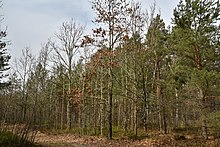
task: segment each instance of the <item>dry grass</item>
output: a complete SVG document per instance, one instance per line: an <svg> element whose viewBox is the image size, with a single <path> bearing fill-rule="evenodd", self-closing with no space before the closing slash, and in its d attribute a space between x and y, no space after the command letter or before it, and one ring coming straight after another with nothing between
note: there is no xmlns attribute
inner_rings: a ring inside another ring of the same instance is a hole
<svg viewBox="0 0 220 147"><path fill-rule="evenodd" d="M38 132L36 136L36 142L42 144L43 146L54 147L166 147L179 146L184 147L193 146L198 147L203 146L212 147L216 147L220 146L220 140L218 139L213 139L205 140L199 137L190 136L186 136L185 138L176 139L174 134L170 134L166 135L162 134L158 134L152 135L149 137L144 138L140 140L118 139L109 140L105 138L96 137L92 136L78 136L71 134L48 134L40 132Z"/></svg>

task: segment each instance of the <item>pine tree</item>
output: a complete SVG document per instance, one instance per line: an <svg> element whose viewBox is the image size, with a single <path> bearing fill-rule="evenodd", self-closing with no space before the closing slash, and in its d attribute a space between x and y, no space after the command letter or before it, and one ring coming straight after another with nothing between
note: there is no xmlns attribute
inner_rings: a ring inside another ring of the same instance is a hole
<svg viewBox="0 0 220 147"><path fill-rule="evenodd" d="M168 36L168 31L165 27L165 24L161 18L158 14L152 21L149 27L147 35L147 42L146 42L149 48L149 54L151 54L151 61L154 66L153 69L153 85L152 87L155 91L151 93L155 93L157 103L156 103L158 111L158 122L160 130L165 132L163 133L167 133L167 119L165 103L165 95L163 95L163 89L164 85L162 82L165 78L164 74L167 69L166 69L165 65L167 61L166 60L168 49L166 44Z"/></svg>
<svg viewBox="0 0 220 147"><path fill-rule="evenodd" d="M174 56L176 56L176 66L184 68L188 70L188 84L191 89L188 90L194 91L194 96L196 100L200 107L201 121L203 136L207 138L207 102L207 98L213 94L211 89L214 88L210 85L215 85L218 87L216 83L210 82L214 79L218 80L217 79L217 74L219 71L219 37L220 33L218 24L220 8L219 1L217 0L185 0L185 2L182 0L174 11L174 16L173 23L174 21L173 35L172 33L174 44L173 49Z"/></svg>

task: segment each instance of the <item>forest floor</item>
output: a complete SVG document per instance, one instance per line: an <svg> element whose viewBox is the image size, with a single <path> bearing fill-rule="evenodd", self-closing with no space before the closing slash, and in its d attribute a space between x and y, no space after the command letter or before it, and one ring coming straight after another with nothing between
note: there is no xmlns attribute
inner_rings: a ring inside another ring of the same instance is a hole
<svg viewBox="0 0 220 147"><path fill-rule="evenodd" d="M36 136L35 142L42 145L42 146L51 147L163 147L182 146L186 147L191 146L200 146L215 147L220 146L220 140L218 139L213 139L205 140L201 138L194 138L191 136L186 136L186 138L182 139L181 137L175 140L175 136L170 134L166 135L162 135L157 134L156 136L143 138L139 140L123 139L117 139L115 138L111 140L109 140L105 138L96 137L92 136L78 136L71 134L47 134L39 132L38 132Z"/></svg>
<svg viewBox="0 0 220 147"><path fill-rule="evenodd" d="M153 146L159 146L159 144L155 141L139 140L133 141L135 140L121 139L117 139L109 140L105 138L101 138L92 136L78 136L70 134L56 134L58 135L50 134L38 133L36 136L35 142L42 145L42 146L55 147L117 147L140 146Z"/></svg>
<svg viewBox="0 0 220 147"><path fill-rule="evenodd" d="M177 133L162 134L157 131L149 131L149 134L144 136L132 136L128 137L121 135L123 134L117 136L119 137L115 137L111 140L108 140L108 139L104 137L90 136L82 136L76 135L72 133L62 132L60 132L56 130L38 130L38 129L33 132L36 132L35 137L35 143L41 146L46 147L180 147L178 146L185 147L202 147L200 146L209 147L220 147L220 135L219 138L214 138L213 136L209 136L208 140L203 139L200 134L194 135L197 133L189 133L191 134L185 132ZM16 130L24 130L25 126L23 125L5 125L7 126L1 129L6 130L7 130L11 132L16 132ZM33 134L31 130L29 130L31 135L32 134Z"/></svg>

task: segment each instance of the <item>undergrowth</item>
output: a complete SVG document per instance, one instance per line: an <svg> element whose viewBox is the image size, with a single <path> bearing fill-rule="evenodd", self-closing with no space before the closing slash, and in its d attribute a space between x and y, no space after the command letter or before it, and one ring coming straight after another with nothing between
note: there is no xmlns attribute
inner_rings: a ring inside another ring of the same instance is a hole
<svg viewBox="0 0 220 147"><path fill-rule="evenodd" d="M37 147L41 146L34 143L35 137L37 133L37 130L33 128L30 123L28 124L12 124L0 123L0 147Z"/></svg>
<svg viewBox="0 0 220 147"><path fill-rule="evenodd" d="M32 142L28 140L20 138L19 136L10 132L6 131L0 131L0 146L3 147L37 147L40 145L36 145Z"/></svg>

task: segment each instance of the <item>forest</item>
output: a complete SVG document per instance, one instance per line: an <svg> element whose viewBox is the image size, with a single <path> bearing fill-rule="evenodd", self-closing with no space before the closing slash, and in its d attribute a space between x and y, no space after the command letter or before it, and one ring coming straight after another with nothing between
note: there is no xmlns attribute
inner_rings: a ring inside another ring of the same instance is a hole
<svg viewBox="0 0 220 147"><path fill-rule="evenodd" d="M152 5L150 11L145 11L140 3L126 0L91 0L91 8L97 16L92 22L97 26L92 29L90 34L86 32L86 26L79 23L73 19L62 23L56 33L54 38L50 39L43 44L38 56L33 55L30 47L23 48L21 57L11 57L7 50L8 44L5 39L9 30L0 32L0 130L19 130L20 126L25 126L22 130L38 130L31 136L37 139L37 133L41 132L53 134L68 134L88 137L92 136L118 141L126 139L137 140L155 140L162 136L167 140L173 137L177 144L187 140L191 142L197 139L204 143L208 140L217 146L220 144L220 99L220 0L180 0L178 5L174 9L171 24L166 24L157 8L156 4ZM0 147L2 137L0 132ZM12 62L11 58L16 58Z"/></svg>

